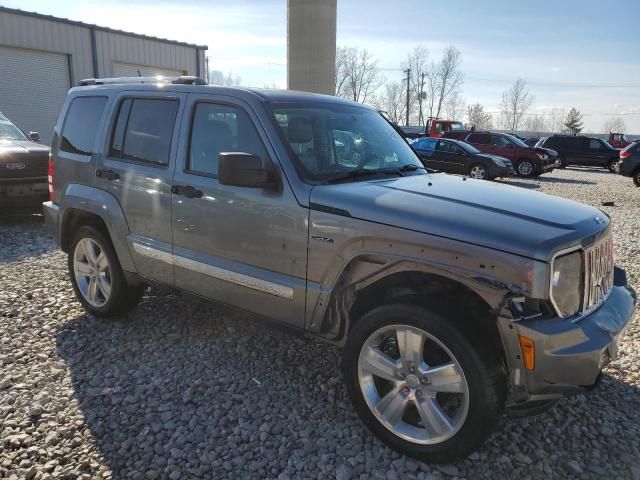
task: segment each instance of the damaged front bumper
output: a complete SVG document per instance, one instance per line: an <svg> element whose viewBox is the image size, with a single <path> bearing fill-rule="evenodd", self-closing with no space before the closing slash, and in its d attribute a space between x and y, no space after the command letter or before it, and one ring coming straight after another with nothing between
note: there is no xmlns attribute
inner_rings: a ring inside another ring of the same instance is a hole
<svg viewBox="0 0 640 480"><path fill-rule="evenodd" d="M614 285L607 300L598 310L576 322L558 317L541 317L519 320L499 317L499 323L511 376L512 393L508 406L521 411L526 411L529 404L534 409L545 403L551 403L561 397L590 390L597 384L603 367L616 358L618 353L618 344L633 315L637 294L628 286L625 271L615 268ZM535 341L535 360L533 369L525 368L519 342L519 335Z"/></svg>

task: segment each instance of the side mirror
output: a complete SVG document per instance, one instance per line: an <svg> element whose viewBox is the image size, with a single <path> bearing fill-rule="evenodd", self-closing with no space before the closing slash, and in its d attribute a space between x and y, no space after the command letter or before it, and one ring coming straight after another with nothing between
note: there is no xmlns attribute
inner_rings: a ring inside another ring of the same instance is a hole
<svg viewBox="0 0 640 480"><path fill-rule="evenodd" d="M30 139L34 142L40 142L40 135L39 133L34 131L30 131L28 135Z"/></svg>
<svg viewBox="0 0 640 480"><path fill-rule="evenodd" d="M277 189L277 184L272 171L263 167L260 157L252 154L240 152L224 152L219 154L218 175L219 184L226 185L254 188L273 189Z"/></svg>

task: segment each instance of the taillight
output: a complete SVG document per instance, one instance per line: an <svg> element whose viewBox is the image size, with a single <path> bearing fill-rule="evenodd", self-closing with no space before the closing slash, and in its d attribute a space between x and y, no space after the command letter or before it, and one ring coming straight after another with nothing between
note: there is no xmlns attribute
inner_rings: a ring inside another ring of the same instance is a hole
<svg viewBox="0 0 640 480"><path fill-rule="evenodd" d="M628 158L632 155L631 154L629 151L625 150L622 150L619 155L621 159Z"/></svg>
<svg viewBox="0 0 640 480"><path fill-rule="evenodd" d="M50 151L49 155L48 166L48 179L49 197L50 201L54 202L56 201L54 187L54 164L52 156Z"/></svg>

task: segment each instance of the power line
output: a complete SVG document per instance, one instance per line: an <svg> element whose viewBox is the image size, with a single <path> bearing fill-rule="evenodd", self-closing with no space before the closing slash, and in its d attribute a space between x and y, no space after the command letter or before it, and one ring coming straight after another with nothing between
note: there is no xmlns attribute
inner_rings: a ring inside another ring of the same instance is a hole
<svg viewBox="0 0 640 480"><path fill-rule="evenodd" d="M541 86L558 87L581 88L640 88L640 85L620 84L585 84L579 83L557 82L532 81L526 80L527 84ZM473 80L491 82L497 82L512 83L514 80L505 79L478 77L471 75L465 75L465 77Z"/></svg>

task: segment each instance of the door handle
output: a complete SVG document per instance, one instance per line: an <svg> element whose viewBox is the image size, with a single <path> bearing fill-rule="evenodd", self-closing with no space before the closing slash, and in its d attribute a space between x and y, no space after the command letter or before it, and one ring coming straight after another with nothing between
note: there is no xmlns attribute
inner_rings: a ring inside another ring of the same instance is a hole
<svg viewBox="0 0 640 480"><path fill-rule="evenodd" d="M118 180L120 177L120 175L112 170L103 170L100 169L96 170L96 177L103 178L110 181Z"/></svg>
<svg viewBox="0 0 640 480"><path fill-rule="evenodd" d="M171 193L178 195L182 195L188 198L200 198L203 196L203 192L197 189L192 186L185 186L175 185L171 187Z"/></svg>

